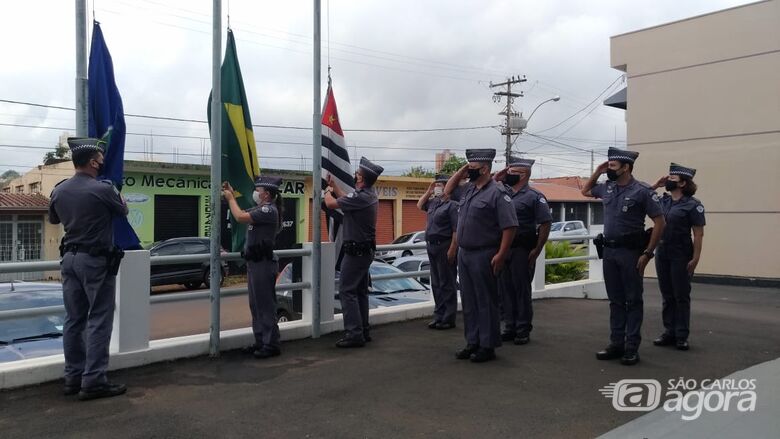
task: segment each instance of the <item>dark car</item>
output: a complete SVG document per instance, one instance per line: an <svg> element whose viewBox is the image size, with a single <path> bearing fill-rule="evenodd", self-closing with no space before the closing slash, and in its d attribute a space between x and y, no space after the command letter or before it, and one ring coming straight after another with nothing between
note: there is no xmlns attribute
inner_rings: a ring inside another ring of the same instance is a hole
<svg viewBox="0 0 780 439"><path fill-rule="evenodd" d="M59 354L63 353L62 336L65 315L64 310L46 315L0 320L0 363ZM6 311L63 305L62 286L57 283L14 282L0 283L0 311Z"/></svg>
<svg viewBox="0 0 780 439"><path fill-rule="evenodd" d="M176 284L183 285L189 289L195 289L203 285L210 287L210 261L196 263L152 265L150 273L150 285L154 286ZM150 256L174 256L204 254L210 254L210 242L208 238L198 237L186 237L184 238L174 238L156 243L150 248ZM227 272L227 264L222 260L220 285L222 285ZM222 254L226 252L221 249Z"/></svg>

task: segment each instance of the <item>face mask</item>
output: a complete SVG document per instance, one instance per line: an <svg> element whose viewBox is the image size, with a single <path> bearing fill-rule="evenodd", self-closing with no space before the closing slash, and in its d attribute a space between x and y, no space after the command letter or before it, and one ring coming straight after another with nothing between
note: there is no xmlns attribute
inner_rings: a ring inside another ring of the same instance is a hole
<svg viewBox="0 0 780 439"><path fill-rule="evenodd" d="M667 180L665 184L665 189L670 192L676 189L678 189L678 182L676 181L671 181Z"/></svg>
<svg viewBox="0 0 780 439"><path fill-rule="evenodd" d="M480 172L481 168L477 168L475 169L469 168L468 171L468 177L471 182L474 182L480 178L481 174Z"/></svg>
<svg viewBox="0 0 780 439"><path fill-rule="evenodd" d="M254 191L253 194L253 198L254 202L258 205L260 205L262 202L260 195L261 194L257 191Z"/></svg>
<svg viewBox="0 0 780 439"><path fill-rule="evenodd" d="M606 175L607 173L607 177L610 181L614 181L618 179L622 174L618 174L616 170L610 169L608 169Z"/></svg>
<svg viewBox="0 0 780 439"><path fill-rule="evenodd" d="M433 193L434 191L434 196L438 197L442 195L443 193L443 188L439 187L435 187Z"/></svg>
<svg viewBox="0 0 780 439"><path fill-rule="evenodd" d="M507 174L504 179L504 183L508 185L513 186L517 184L520 180L520 176L519 175Z"/></svg>

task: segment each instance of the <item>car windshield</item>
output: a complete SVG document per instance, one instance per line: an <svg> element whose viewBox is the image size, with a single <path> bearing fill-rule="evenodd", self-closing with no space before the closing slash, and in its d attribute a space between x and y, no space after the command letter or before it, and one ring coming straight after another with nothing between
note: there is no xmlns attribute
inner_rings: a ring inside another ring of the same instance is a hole
<svg viewBox="0 0 780 439"><path fill-rule="evenodd" d="M551 231L560 231L564 223L558 222L551 224Z"/></svg>
<svg viewBox="0 0 780 439"><path fill-rule="evenodd" d="M58 315L52 315L50 316L42 316L4 320L0 320L0 343L5 344L14 342L31 341L39 339L61 337L64 324L64 316Z"/></svg>
<svg viewBox="0 0 780 439"><path fill-rule="evenodd" d="M386 294L402 292L419 291L423 291L427 289L424 286L415 280L410 278L403 278L399 279L394 279L372 280L372 294ZM370 268L370 274L373 275L397 273L400 271L393 267L386 265L372 264Z"/></svg>
<svg viewBox="0 0 780 439"><path fill-rule="evenodd" d="M412 233L408 234L406 234L399 237L395 239L392 243L393 244L397 244L404 243L410 240L411 238L414 234Z"/></svg>

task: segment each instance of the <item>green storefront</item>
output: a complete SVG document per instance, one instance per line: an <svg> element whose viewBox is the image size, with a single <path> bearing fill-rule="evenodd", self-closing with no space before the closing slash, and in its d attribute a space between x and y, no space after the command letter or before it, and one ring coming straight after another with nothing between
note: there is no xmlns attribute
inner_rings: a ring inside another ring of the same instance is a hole
<svg viewBox="0 0 780 439"><path fill-rule="evenodd" d="M124 182L122 193L127 200L129 209L128 220L138 235L143 246L147 247L155 242L175 237L198 236L209 236L213 218L210 209L210 186L209 166L132 161L126 161ZM263 173L283 176L284 182L283 190L284 204L284 228L279 237L279 243L281 248L300 242L299 238L304 236L302 213L306 211L304 203L309 198L305 196L304 173L297 173L293 171L264 170ZM229 230L223 220L223 243L229 242Z"/></svg>

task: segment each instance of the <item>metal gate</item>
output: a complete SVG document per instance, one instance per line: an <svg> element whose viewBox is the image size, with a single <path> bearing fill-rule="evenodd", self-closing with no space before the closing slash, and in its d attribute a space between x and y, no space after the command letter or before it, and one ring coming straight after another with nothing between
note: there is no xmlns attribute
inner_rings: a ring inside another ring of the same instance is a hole
<svg viewBox="0 0 780 439"><path fill-rule="evenodd" d="M25 262L42 260L43 253L42 249L43 241L43 215L14 215L6 214L0 216L0 262ZM21 280L40 280L44 278L44 272L15 274L11 273L0 275L0 281Z"/></svg>

